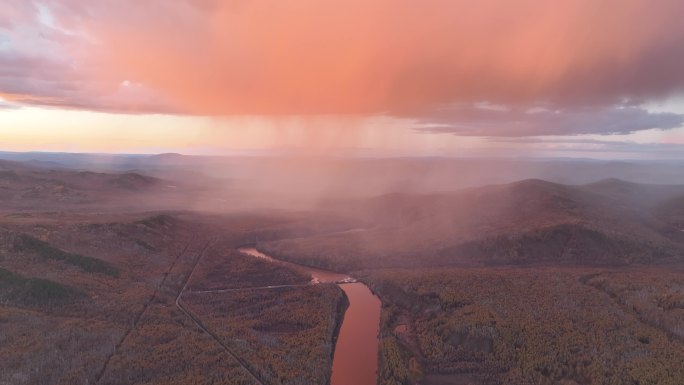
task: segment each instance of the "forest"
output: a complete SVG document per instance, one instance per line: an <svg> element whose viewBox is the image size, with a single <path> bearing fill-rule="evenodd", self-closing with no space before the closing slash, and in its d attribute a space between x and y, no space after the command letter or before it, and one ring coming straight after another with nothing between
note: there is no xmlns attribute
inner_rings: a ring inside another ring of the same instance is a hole
<svg viewBox="0 0 684 385"><path fill-rule="evenodd" d="M0 343L0 382L15 384L216 384L307 384L329 382L334 343L346 305L344 294L334 285L310 286L310 277L296 271L242 254L236 250L256 237L267 239L292 233L310 233L312 224L298 216L271 217L242 215L231 217L208 216L189 213L165 212L102 216L81 213L63 214L57 220L50 214L5 215L0 230ZM322 222L313 226L337 226ZM272 286L286 285L291 287L267 289Z"/></svg>
<svg viewBox="0 0 684 385"><path fill-rule="evenodd" d="M0 384L211 384L294 385L325 384L330 381L337 338L351 303L338 285L312 283L311 276L283 261L291 261L346 274L368 285L382 302L377 371L379 385L510 384L580 384L679 385L684 377L684 272L679 255L684 248L680 205L682 186L643 185L612 180L583 185L564 185L534 179L507 184L432 194L391 194L329 203L324 210L213 213L187 210L120 210L106 202L95 211L91 203L68 203L72 209L55 211L17 209L9 200L0 215ZM32 171L22 183L32 183L33 179L77 187L86 179L108 184L119 177L109 175ZM271 262L239 252L252 246L284 262ZM161 181L122 176L136 183L161 185Z"/></svg>
<svg viewBox="0 0 684 385"><path fill-rule="evenodd" d="M643 274L636 269L631 272L585 268L469 268L393 270L371 271L366 278L383 299L382 346L380 357L379 384L444 383L531 384L679 384L684 376L684 343L680 337L682 317L681 298L684 277L681 270L653 269Z"/></svg>

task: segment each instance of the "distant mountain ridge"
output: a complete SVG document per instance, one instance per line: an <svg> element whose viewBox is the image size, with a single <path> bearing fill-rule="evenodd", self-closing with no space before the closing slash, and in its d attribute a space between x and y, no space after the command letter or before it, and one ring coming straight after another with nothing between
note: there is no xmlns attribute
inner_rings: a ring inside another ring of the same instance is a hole
<svg viewBox="0 0 684 385"><path fill-rule="evenodd" d="M339 207L339 212L350 218L361 218L366 230L337 234L330 234L301 239L276 241L262 246L271 253L339 268L468 264L520 264L543 263L582 264L616 264L684 262L684 185L652 185L631 183L613 179L585 185L566 185L535 179L501 185L493 185L446 193L422 194L388 194ZM664 205L676 206L677 210L663 210Z"/></svg>
<svg viewBox="0 0 684 385"><path fill-rule="evenodd" d="M124 197L129 194L150 193L165 189L169 183L160 179L135 173L106 173L86 171L77 171L60 168L49 168L36 166L34 162L19 162L0 160L0 197L4 206L38 207L42 206L57 205L51 209L58 209L60 204L83 204Z"/></svg>

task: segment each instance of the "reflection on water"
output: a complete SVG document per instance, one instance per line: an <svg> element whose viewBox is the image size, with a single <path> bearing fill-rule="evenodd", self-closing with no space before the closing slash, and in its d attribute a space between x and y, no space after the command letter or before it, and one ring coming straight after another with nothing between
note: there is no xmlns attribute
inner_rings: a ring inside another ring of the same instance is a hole
<svg viewBox="0 0 684 385"><path fill-rule="evenodd" d="M245 247L238 250L245 254L289 267L295 270L311 275L311 283L315 284L318 283L339 283L356 282L353 278L345 274L341 274L325 270L313 268L276 259L263 253L252 247Z"/></svg>
<svg viewBox="0 0 684 385"><path fill-rule="evenodd" d="M377 377L377 362L378 342L381 302L369 289L365 284L358 282L351 276L305 266L279 260L260 252L254 248L239 248L240 252L275 263L290 267L311 276L311 284L326 283L337 283L345 293L349 301L349 306L345 313L335 348L332 372L331 385L375 385Z"/></svg>
<svg viewBox="0 0 684 385"><path fill-rule="evenodd" d="M345 313L343 322L335 349L331 385L376 385L378 341L381 302L362 282L339 285L347 295L350 305Z"/></svg>

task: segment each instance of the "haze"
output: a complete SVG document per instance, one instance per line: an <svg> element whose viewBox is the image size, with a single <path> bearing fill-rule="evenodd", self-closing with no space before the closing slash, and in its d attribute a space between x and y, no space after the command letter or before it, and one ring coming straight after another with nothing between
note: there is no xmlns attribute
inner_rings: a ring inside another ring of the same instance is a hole
<svg viewBox="0 0 684 385"><path fill-rule="evenodd" d="M0 384L175 385L681 385L684 378L684 73L684 2L677 0L430 0L265 1L261 0L0 0Z"/></svg>

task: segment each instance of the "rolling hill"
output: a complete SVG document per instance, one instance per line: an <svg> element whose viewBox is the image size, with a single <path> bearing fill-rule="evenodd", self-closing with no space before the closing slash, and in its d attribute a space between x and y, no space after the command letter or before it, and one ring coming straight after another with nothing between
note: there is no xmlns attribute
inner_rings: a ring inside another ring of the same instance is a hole
<svg viewBox="0 0 684 385"><path fill-rule="evenodd" d="M50 207L53 211L65 205L70 206L122 200L133 195L138 195L160 193L169 190L169 183L161 179L130 172L126 173L104 173L85 171L78 171L59 168L50 168L37 166L35 162L19 162L0 160L0 201L5 208L31 208Z"/></svg>
<svg viewBox="0 0 684 385"><path fill-rule="evenodd" d="M638 184L612 179L585 185L566 185L532 179L501 185L494 185L452 192L428 194L388 194L365 200L342 204L336 208L339 215L345 215L360 227L351 231L264 243L260 247L273 254L307 263L342 269L354 269L393 266L426 266L488 264L600 264L604 265L682 261L684 257L684 238L681 203L684 199L684 186Z"/></svg>

